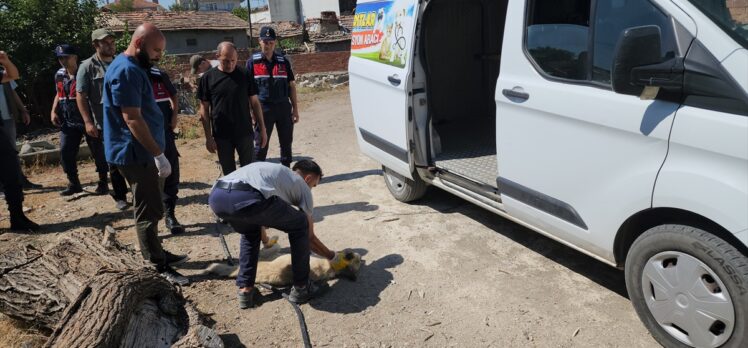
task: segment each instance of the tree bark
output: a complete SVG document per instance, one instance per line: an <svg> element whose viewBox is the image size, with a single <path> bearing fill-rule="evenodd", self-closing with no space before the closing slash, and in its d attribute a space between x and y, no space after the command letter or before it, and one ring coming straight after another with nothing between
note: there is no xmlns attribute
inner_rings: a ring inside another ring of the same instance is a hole
<svg viewBox="0 0 748 348"><path fill-rule="evenodd" d="M223 347L222 341L212 329L203 326L198 312L183 297L180 290L160 276L133 251L124 247L113 239L113 230L109 230L102 236L101 232L89 229L72 233L63 237L47 251L24 243L22 239L3 242L0 248L0 312L16 319L34 322L38 327L53 331L45 347Z"/></svg>

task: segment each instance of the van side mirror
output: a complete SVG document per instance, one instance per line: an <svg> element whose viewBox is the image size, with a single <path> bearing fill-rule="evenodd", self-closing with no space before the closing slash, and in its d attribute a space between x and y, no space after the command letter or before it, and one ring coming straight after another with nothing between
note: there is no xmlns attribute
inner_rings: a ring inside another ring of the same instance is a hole
<svg viewBox="0 0 748 348"><path fill-rule="evenodd" d="M657 26L650 25L628 28L622 34L615 49L611 78L613 90L617 93L631 95L641 95L645 87L653 87L665 89L671 92L681 92L683 84L684 67L682 58L672 58L665 60L661 57L661 29Z"/></svg>

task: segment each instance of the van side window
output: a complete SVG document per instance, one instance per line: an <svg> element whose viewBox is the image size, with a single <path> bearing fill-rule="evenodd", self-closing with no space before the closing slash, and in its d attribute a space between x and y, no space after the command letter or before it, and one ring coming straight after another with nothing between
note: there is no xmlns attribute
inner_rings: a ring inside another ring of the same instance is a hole
<svg viewBox="0 0 748 348"><path fill-rule="evenodd" d="M592 80L607 84L611 84L611 70L613 62L613 57L616 45L623 31L629 28L647 25L655 25L660 28L662 40L661 53L662 61L675 57L677 49L673 27L668 16L647 0L609 0L607 1L597 1L597 7L595 13L593 32L594 39L593 54Z"/></svg>
<svg viewBox="0 0 748 348"><path fill-rule="evenodd" d="M671 19L649 0L605 0L595 1L596 7L592 12L592 2L588 0L528 0L528 11L526 41L527 51L540 69L550 76L577 81L592 81L610 86L613 57L618 40L625 29L646 25L656 25L660 27L662 36L662 61L673 58L678 51Z"/></svg>
<svg viewBox="0 0 748 348"><path fill-rule="evenodd" d="M529 5L526 43L528 52L543 71L552 76L575 80L587 80L588 52L589 38L590 0L530 0Z"/></svg>

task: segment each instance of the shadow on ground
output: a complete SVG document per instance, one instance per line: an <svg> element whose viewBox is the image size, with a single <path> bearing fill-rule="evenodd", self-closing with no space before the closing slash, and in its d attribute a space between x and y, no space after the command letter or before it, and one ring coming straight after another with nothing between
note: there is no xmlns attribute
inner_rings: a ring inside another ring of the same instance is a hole
<svg viewBox="0 0 748 348"><path fill-rule="evenodd" d="M464 201L459 198L441 190L431 189L423 199L419 200L416 204L430 207L440 212L446 212L459 213L480 223L486 227L539 254L554 262L559 264L585 277L623 297L628 298L623 271L619 270L540 234Z"/></svg>

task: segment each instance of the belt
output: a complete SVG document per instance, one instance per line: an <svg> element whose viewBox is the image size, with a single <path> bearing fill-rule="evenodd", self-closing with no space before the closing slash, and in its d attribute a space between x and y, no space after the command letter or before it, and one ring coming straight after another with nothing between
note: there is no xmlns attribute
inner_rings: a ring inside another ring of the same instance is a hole
<svg viewBox="0 0 748 348"><path fill-rule="evenodd" d="M223 189L231 191L232 190L244 191L255 192L260 192L250 185L242 182L227 182L218 180L215 186L217 188Z"/></svg>

